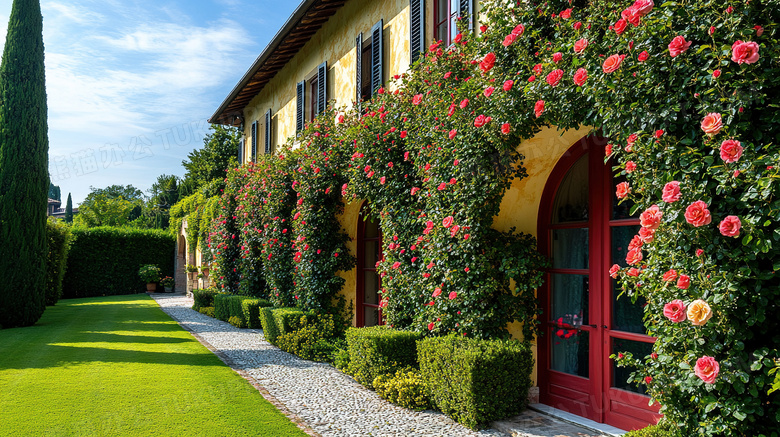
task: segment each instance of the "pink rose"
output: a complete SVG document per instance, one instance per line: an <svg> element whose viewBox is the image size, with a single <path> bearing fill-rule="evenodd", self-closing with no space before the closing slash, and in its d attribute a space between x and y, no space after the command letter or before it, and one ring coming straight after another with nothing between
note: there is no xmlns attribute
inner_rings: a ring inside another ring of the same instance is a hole
<svg viewBox="0 0 780 437"><path fill-rule="evenodd" d="M538 75L542 73L543 69L543 68L542 64L536 64L532 69L535 74Z"/></svg>
<svg viewBox="0 0 780 437"><path fill-rule="evenodd" d="M514 83L514 81L512 80L508 80L504 82L503 87L502 87L504 91L509 91L511 90Z"/></svg>
<svg viewBox="0 0 780 437"><path fill-rule="evenodd" d="M640 214L640 223L642 227L649 228L654 230L657 229L660 224L663 213L662 213L657 205L653 205Z"/></svg>
<svg viewBox="0 0 780 437"><path fill-rule="evenodd" d="M668 47L671 57L675 57L679 55L688 50L692 42L688 41L687 43L683 36L677 36L669 43Z"/></svg>
<svg viewBox="0 0 780 437"><path fill-rule="evenodd" d="M421 102L423 98L423 96L422 94L418 94L414 96L412 102L415 105L419 105Z"/></svg>
<svg viewBox="0 0 780 437"><path fill-rule="evenodd" d="M719 225L719 229L722 235L729 237L738 237L740 233L741 225L740 219L736 216L730 215L723 219Z"/></svg>
<svg viewBox="0 0 780 437"><path fill-rule="evenodd" d="M655 230L649 228L643 227L639 230L638 234L639 238L645 243L651 242L654 240L654 236Z"/></svg>
<svg viewBox="0 0 780 437"><path fill-rule="evenodd" d="M461 229L459 225L453 225L450 229L450 233L451 237L455 237L459 231Z"/></svg>
<svg viewBox="0 0 780 437"><path fill-rule="evenodd" d="M518 24L512 31L511 33L517 37L522 36L522 33L523 35L525 29L523 25L522 24Z"/></svg>
<svg viewBox="0 0 780 437"><path fill-rule="evenodd" d="M719 364L713 357L707 356L703 356L697 360L694 370L696 376L703 380L705 383L710 384L714 383L719 373Z"/></svg>
<svg viewBox="0 0 780 437"><path fill-rule="evenodd" d="M633 267L632 267L628 269L627 274L628 276L637 277L639 276L640 271L637 269Z"/></svg>
<svg viewBox="0 0 780 437"><path fill-rule="evenodd" d="M677 299L665 304L663 314L668 318L675 323L679 323L686 320L685 306L682 300Z"/></svg>
<svg viewBox="0 0 780 437"><path fill-rule="evenodd" d="M586 82L588 77L587 70L583 68L579 68L575 73L573 77L573 80L575 84L579 86L583 86L585 82Z"/></svg>
<svg viewBox="0 0 780 437"><path fill-rule="evenodd" d="M448 137L452 140L456 135L457 134L457 130L456 129L452 129L449 133Z"/></svg>
<svg viewBox="0 0 780 437"><path fill-rule="evenodd" d="M689 288L690 284L690 277L687 275L683 275L681 274L678 279L676 285L679 289L683 289L684 290Z"/></svg>
<svg viewBox="0 0 780 437"><path fill-rule="evenodd" d="M554 52L552 59L554 63L558 63L562 60L563 56L561 52L556 52L555 54Z"/></svg>
<svg viewBox="0 0 780 437"><path fill-rule="evenodd" d="M482 127L486 122L485 117L484 115L480 115L475 118L474 125L476 127Z"/></svg>
<svg viewBox="0 0 780 437"><path fill-rule="evenodd" d="M672 181L664 185L662 196L662 200L667 203L672 203L678 201L681 197L681 193L678 181Z"/></svg>
<svg viewBox="0 0 780 437"><path fill-rule="evenodd" d="M558 85L564 73L560 68L549 73L546 78L546 82L551 86L554 87Z"/></svg>
<svg viewBox="0 0 780 437"><path fill-rule="evenodd" d="M625 165L625 169L626 173L630 173L629 174L635 171L637 166L636 167L636 163L633 161L627 161Z"/></svg>
<svg viewBox="0 0 780 437"><path fill-rule="evenodd" d="M727 163L733 163L739 160L743 152L743 148L740 142L732 139L723 141L720 148L720 156L723 161Z"/></svg>
<svg viewBox="0 0 780 437"><path fill-rule="evenodd" d="M467 99L465 99L460 102L459 106L461 109L465 109L468 105L469 104L469 100Z"/></svg>
<svg viewBox="0 0 780 437"><path fill-rule="evenodd" d="M750 64L757 62L759 59L759 45L755 42L745 42L738 40L732 44L732 61L741 64L745 63Z"/></svg>
<svg viewBox="0 0 780 437"><path fill-rule="evenodd" d="M437 287L432 294L432 298L433 296L434 298L440 296L442 292L441 288Z"/></svg>
<svg viewBox="0 0 780 437"><path fill-rule="evenodd" d="M687 207L684 215L688 223L696 227L707 225L711 223L711 218L710 213L707 208L708 206L705 202L698 200Z"/></svg>
<svg viewBox="0 0 780 437"><path fill-rule="evenodd" d="M634 26L639 26L641 17L638 13L636 9L632 6L622 11L621 16L622 18Z"/></svg>
<svg viewBox="0 0 780 437"><path fill-rule="evenodd" d="M618 70L625 56L625 55L614 54L608 57L604 62L602 66L603 71L608 74Z"/></svg>
<svg viewBox="0 0 780 437"><path fill-rule="evenodd" d="M535 105L534 110L535 115L538 119L541 116L545 109L545 101L543 100L538 100Z"/></svg>
<svg viewBox="0 0 780 437"><path fill-rule="evenodd" d="M449 297L450 300L453 300L457 298L457 292L453 291L451 292L450 292L448 297Z"/></svg>
<svg viewBox="0 0 780 437"><path fill-rule="evenodd" d="M511 33L507 35L506 35L502 43L503 47L507 47L513 43L517 38L517 36Z"/></svg>
<svg viewBox="0 0 780 437"><path fill-rule="evenodd" d="M640 53L637 58L639 62L645 62L649 57L649 55L647 51L644 51Z"/></svg>
<svg viewBox="0 0 780 437"><path fill-rule="evenodd" d="M583 39L577 40L574 44L574 52L579 54L583 52L587 47L589 43L588 42L585 38L581 38Z"/></svg>
<svg viewBox="0 0 780 437"><path fill-rule="evenodd" d="M706 134L713 135L719 133L722 128L722 118L720 113L707 113L701 123L701 128Z"/></svg>
<svg viewBox="0 0 780 437"><path fill-rule="evenodd" d="M622 18L613 24L612 28L615 32L617 35L621 35L626 30L628 23L625 19Z"/></svg>
<svg viewBox="0 0 780 437"><path fill-rule="evenodd" d="M511 125L508 123L504 123L503 125L502 123L501 130L502 134L506 135L507 134L511 131Z"/></svg>
<svg viewBox="0 0 780 437"><path fill-rule="evenodd" d="M653 9L654 5L654 0L636 0L631 7L638 15L643 16L647 15Z"/></svg>
<svg viewBox="0 0 780 437"><path fill-rule="evenodd" d="M642 248L637 248L630 250L627 254L626 258L626 262L630 265L635 265L639 264L642 260L643 259L643 255L641 249Z"/></svg>
<svg viewBox="0 0 780 437"><path fill-rule="evenodd" d="M664 282L670 282L674 281L677 277L677 272L673 269L671 269L664 273L663 278L662 278Z"/></svg>
<svg viewBox="0 0 780 437"><path fill-rule="evenodd" d="M445 228L449 228L453 223L454 220L453 216L448 216L443 219L442 224Z"/></svg>
<svg viewBox="0 0 780 437"><path fill-rule="evenodd" d="M617 264L613 264L613 265L609 270L609 274L613 279L617 279L618 273L620 270L620 266Z"/></svg>
<svg viewBox="0 0 780 437"><path fill-rule="evenodd" d="M627 182L622 182L617 185L616 190L616 196L619 200L624 198L631 192L629 183Z"/></svg>
<svg viewBox="0 0 780 437"><path fill-rule="evenodd" d="M484 93L483 93L485 97L490 97L494 91L495 89L494 87L490 86L485 89Z"/></svg>

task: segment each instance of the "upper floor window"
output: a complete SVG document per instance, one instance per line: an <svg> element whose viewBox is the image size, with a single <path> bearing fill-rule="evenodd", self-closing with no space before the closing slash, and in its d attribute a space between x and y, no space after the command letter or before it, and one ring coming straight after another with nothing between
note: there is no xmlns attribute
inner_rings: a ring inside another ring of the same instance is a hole
<svg viewBox="0 0 780 437"><path fill-rule="evenodd" d="M466 17L470 20L473 9L472 4L472 0L435 0L434 19L434 39L443 41L446 45L450 45L452 41L458 33L458 17ZM469 28L473 27L471 21L469 21Z"/></svg>
<svg viewBox="0 0 780 437"><path fill-rule="evenodd" d="M383 63L384 57L383 24L383 20L379 20L372 28L369 38L365 38L362 32L356 37L356 98L357 102L369 100L375 91L379 89L382 85L384 80L384 67Z"/></svg>
<svg viewBox="0 0 780 437"><path fill-rule="evenodd" d="M318 66L315 72L309 79L298 83L296 87L296 132L302 131L307 121L312 121L318 115L326 110L327 100L327 62L324 62Z"/></svg>

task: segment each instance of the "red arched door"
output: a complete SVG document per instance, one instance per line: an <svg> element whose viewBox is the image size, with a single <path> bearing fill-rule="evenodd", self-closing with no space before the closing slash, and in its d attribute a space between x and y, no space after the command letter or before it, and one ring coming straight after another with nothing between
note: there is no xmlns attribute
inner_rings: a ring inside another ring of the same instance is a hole
<svg viewBox="0 0 780 437"><path fill-rule="evenodd" d="M365 203L360 212L357 236L357 289L356 298L357 326L362 327L380 325L384 324L381 309L379 305L380 299L381 279L377 272L376 263L382 259L382 236L378 219L372 217L370 210Z"/></svg>
<svg viewBox="0 0 780 437"><path fill-rule="evenodd" d="M639 228L638 216L631 216L629 203L618 204L610 163L604 164L604 139L590 136L581 140L566 152L553 171L544 190L539 217L539 249L551 259L552 267L547 270L545 285L538 291L544 310L542 320L543 335L539 340L539 380L541 401L556 408L597 421L625 429L636 429L658 421L658 406L648 407L649 397L644 394L644 387L625 382L632 369L617 368L608 355L629 350L635 357L642 358L650 354L655 339L646 335L643 323L643 302L632 303L628 296L618 297L620 290L607 272L613 263L626 267L626 247Z"/></svg>

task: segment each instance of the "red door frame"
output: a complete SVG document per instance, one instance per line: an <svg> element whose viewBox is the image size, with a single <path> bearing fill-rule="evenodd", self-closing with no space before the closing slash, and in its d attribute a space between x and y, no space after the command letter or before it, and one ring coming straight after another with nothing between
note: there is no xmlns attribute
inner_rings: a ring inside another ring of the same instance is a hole
<svg viewBox="0 0 780 437"><path fill-rule="evenodd" d="M611 263L611 226L638 224L638 219L610 220L612 183L611 164L604 164L604 147L606 143L603 138L592 136L581 139L565 152L550 174L541 199L537 232L540 251L546 256L551 256L552 209L556 194L567 173L578 160L588 153L589 191L589 210L587 226L589 233L589 266L588 270L555 269L554 273L572 273L589 274L589 325L582 325L578 329L589 333L589 379L551 370L549 336L554 326L550 312L551 292L549 288L551 268L545 274L546 280L538 294L543 310L541 328L543 335L538 342L538 351L540 399L544 403L598 422L605 423L625 429L635 429L657 422L659 406L647 407L648 397L612 387L612 362L607 358L610 353L613 338L641 341L656 340L640 334L611 330L613 324L611 285L607 272ZM555 228L583 227L583 222L572 225L555 225Z"/></svg>
<svg viewBox="0 0 780 437"><path fill-rule="evenodd" d="M381 226L378 230L378 236L375 238L365 238L365 227L366 221L370 216L371 213L366 201L361 207L358 219L357 239L357 248L356 253L357 257L356 282L356 326L361 327L365 326L365 307L377 308L379 317L379 324L383 326L384 322L381 308L379 305L365 304L365 271L376 271L376 266L365 266L365 243L368 241L376 241L380 251L379 256L379 260L383 259ZM377 274L378 287L381 289L381 277Z"/></svg>

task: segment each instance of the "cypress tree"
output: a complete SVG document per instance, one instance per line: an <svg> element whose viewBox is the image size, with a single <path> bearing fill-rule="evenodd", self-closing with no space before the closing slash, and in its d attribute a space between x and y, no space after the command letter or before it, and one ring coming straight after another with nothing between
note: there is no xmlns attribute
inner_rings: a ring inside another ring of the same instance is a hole
<svg viewBox="0 0 780 437"><path fill-rule="evenodd" d="M71 194L69 193L68 195L65 212L65 222L68 223L72 223L73 221L73 211Z"/></svg>
<svg viewBox="0 0 780 437"><path fill-rule="evenodd" d="M47 251L46 222L47 197L50 182L48 172L48 134L44 63L43 22L39 0L14 0L10 16L0 70L0 255L0 327L28 326L37 322L45 308L45 287Z"/></svg>

